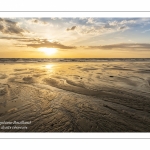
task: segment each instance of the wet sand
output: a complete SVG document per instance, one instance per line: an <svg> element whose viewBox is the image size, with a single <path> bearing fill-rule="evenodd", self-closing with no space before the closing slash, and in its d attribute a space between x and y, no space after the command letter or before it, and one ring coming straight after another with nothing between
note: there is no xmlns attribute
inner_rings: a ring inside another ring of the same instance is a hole
<svg viewBox="0 0 150 150"><path fill-rule="evenodd" d="M77 62L33 63L0 63L0 122L27 121L25 122L31 121L31 124L27 125L23 124L15 126L22 127L22 128L16 129L0 129L0 132L150 132L150 62L123 62Z"/></svg>

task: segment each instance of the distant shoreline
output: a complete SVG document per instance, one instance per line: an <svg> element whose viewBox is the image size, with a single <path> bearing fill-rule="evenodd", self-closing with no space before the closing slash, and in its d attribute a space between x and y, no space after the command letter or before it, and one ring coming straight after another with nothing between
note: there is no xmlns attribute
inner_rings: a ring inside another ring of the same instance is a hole
<svg viewBox="0 0 150 150"><path fill-rule="evenodd" d="M139 61L137 62L144 61L150 61L150 58L0 58L0 63L14 63L12 62L17 63L30 63L45 62L105 62L114 61L112 62L119 61L123 61L121 62L128 61L134 62Z"/></svg>

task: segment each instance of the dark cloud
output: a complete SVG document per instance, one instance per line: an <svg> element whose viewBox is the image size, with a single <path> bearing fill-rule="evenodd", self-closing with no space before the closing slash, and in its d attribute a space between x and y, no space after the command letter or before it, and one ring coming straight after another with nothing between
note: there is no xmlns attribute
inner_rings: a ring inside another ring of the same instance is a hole
<svg viewBox="0 0 150 150"><path fill-rule="evenodd" d="M35 41L39 43L29 44L27 44L27 46L37 48L45 47L48 48L53 48L68 49L74 49L77 47L70 46L66 46L58 42L51 42L45 39L40 40L42 39L37 40Z"/></svg>
<svg viewBox="0 0 150 150"><path fill-rule="evenodd" d="M71 28L67 28L67 31L74 30L78 27L76 26L72 26Z"/></svg>
<svg viewBox="0 0 150 150"><path fill-rule="evenodd" d="M109 25L111 24L107 23L101 28L111 28L115 26L113 25Z"/></svg>
<svg viewBox="0 0 150 150"><path fill-rule="evenodd" d="M23 29L19 27L17 22L14 22L10 20L0 18L0 32L2 32L4 34L14 34L21 35L25 32L28 32Z"/></svg>
<svg viewBox="0 0 150 150"><path fill-rule="evenodd" d="M73 46L67 46L55 41L53 42L48 41L47 39L31 38L27 38L11 37L0 37L0 39L12 40L16 40L20 42L22 44L18 44L15 46L23 47L27 47L25 46L36 48L46 47L47 48L53 48L68 49L74 49L77 47Z"/></svg>
<svg viewBox="0 0 150 150"><path fill-rule="evenodd" d="M121 30L124 30L128 28L126 26L122 26L118 28Z"/></svg>
<svg viewBox="0 0 150 150"><path fill-rule="evenodd" d="M0 31L4 29L4 26L0 24Z"/></svg>
<svg viewBox="0 0 150 150"><path fill-rule="evenodd" d="M28 21L35 24L45 25L49 23L38 19L32 19Z"/></svg>
<svg viewBox="0 0 150 150"><path fill-rule="evenodd" d="M40 22L36 19L35 18L32 22L36 23Z"/></svg>
<svg viewBox="0 0 150 150"><path fill-rule="evenodd" d="M29 41L29 38L21 37L0 37L0 39L7 40L11 40L24 41Z"/></svg>
<svg viewBox="0 0 150 150"><path fill-rule="evenodd" d="M95 46L90 46L87 48L94 49L104 49L108 50L113 49L118 49L133 50L150 50L150 44L148 43L122 43L118 44L107 45Z"/></svg>

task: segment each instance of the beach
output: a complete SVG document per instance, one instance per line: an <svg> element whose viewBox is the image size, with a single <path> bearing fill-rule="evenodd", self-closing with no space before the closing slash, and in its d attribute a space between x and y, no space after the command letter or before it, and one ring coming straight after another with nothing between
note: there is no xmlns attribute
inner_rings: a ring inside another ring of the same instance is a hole
<svg viewBox="0 0 150 150"><path fill-rule="evenodd" d="M8 62L0 61L0 122L3 122L0 126L0 132L150 132L150 61L133 61L129 60L123 61L119 60L115 61L110 60L108 61L80 61L55 62ZM23 123L17 124L11 123L8 125L3 121L14 122L14 121ZM23 122L31 122L28 124L24 124Z"/></svg>

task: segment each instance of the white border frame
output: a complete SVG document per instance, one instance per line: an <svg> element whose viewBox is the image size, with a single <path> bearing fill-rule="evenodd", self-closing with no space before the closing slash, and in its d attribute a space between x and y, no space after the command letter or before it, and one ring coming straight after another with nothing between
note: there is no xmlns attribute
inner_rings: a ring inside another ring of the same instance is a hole
<svg viewBox="0 0 150 150"><path fill-rule="evenodd" d="M93 17L110 18L114 17L121 18L131 18L133 17L138 18L142 17L143 18L149 17L150 19L150 11L138 11L140 12L135 11L131 11L127 12L123 11L91 11L12 11L14 12L8 11L0 11L0 17L32 17L65 17L63 18L72 17Z"/></svg>
<svg viewBox="0 0 150 150"><path fill-rule="evenodd" d="M48 132L44 133L40 132L38 133L34 132L30 133L31 132L25 133L21 133L23 132L17 133L13 133L15 132L9 133L5 132L7 133L0 132L0 139L150 139L150 133L146 132L147 133L136 133L130 132L132 133L127 132L111 133L100 132L92 133L81 133L83 132L77 133L60 133ZM47 11L13 11L15 12L9 11L1 11L0 13L0 17L25 17L100 17L104 18L109 17L107 18L116 17L125 18L125 17L129 18L133 17L137 18L144 17L144 18L149 17L150 19L150 11L143 11L139 12L135 11L130 12L118 11L93 11Z"/></svg>

